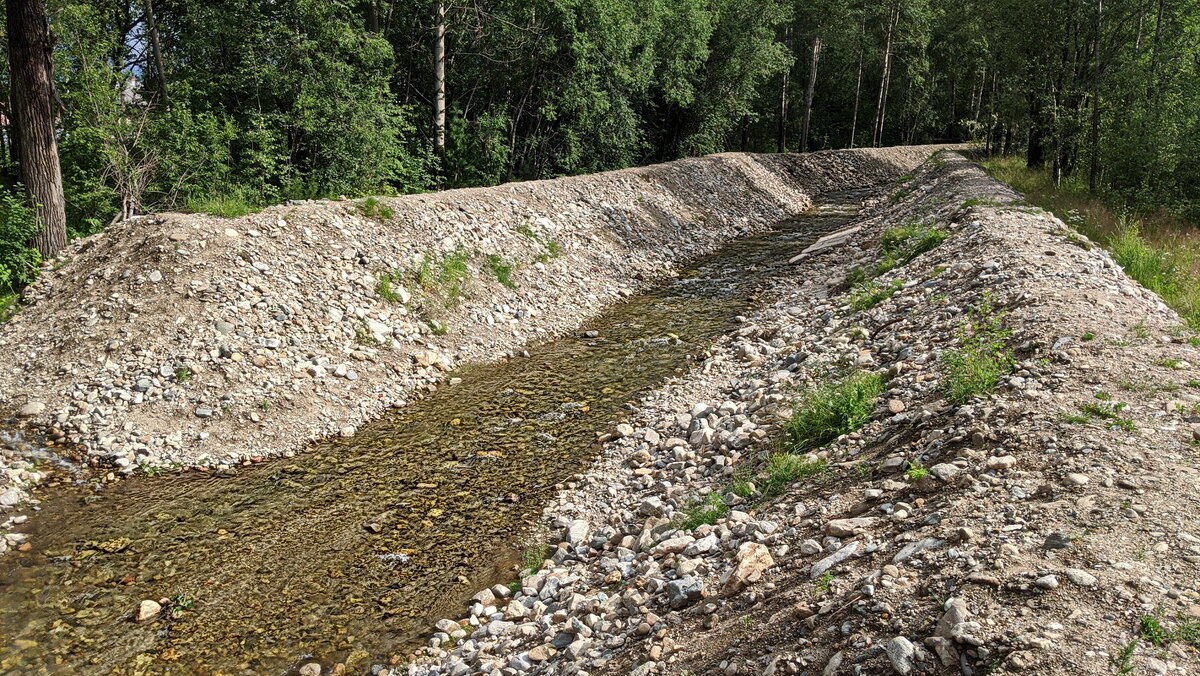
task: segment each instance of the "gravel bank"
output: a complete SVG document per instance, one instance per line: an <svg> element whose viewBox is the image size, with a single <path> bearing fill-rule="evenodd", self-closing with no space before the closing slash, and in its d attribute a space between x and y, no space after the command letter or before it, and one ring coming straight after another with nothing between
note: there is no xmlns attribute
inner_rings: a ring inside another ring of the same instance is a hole
<svg viewBox="0 0 1200 676"><path fill-rule="evenodd" d="M31 428L115 474L155 466L222 466L293 452L315 438L352 434L361 423L432 389L458 365L502 359L525 344L568 331L598 310L671 273L676 266L723 243L804 210L815 192L878 184L914 167L932 152L930 146L790 155L724 154L602 174L379 200L296 203L237 219L175 214L137 218L73 244L25 295L26 307L0 330L1 501L8 507L22 498L22 486L39 481L38 454L21 433Z"/></svg>
<svg viewBox="0 0 1200 676"><path fill-rule="evenodd" d="M855 230L804 256L764 294L761 306L693 372L645 396L630 419L610 431L597 464L562 491L539 525L552 544L514 586L481 591L460 617L445 618L406 671L410 674L757 674L1107 673L1200 674L1200 467L1197 457L1200 342L1161 300L1127 277L1109 256L957 154L947 153L928 163ZM885 383L865 426L799 458L813 472L768 497L765 465L801 392L857 371L877 374ZM988 324L1014 361L992 392L954 399L948 389L950 364ZM913 222L938 227L949 238L907 263L902 255L878 279L876 304L846 292L845 277L855 267L880 271L885 231ZM731 508L698 519L696 506L717 500Z"/></svg>

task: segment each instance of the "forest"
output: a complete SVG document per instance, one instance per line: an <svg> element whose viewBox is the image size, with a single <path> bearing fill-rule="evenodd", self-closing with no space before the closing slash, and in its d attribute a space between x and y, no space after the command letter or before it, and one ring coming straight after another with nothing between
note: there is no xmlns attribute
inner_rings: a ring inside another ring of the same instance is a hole
<svg viewBox="0 0 1200 676"><path fill-rule="evenodd" d="M1056 181L1074 180L1124 206L1200 218L1200 3L1185 0L443 0L7 0L0 152L0 295L21 288L63 243L37 238L48 230L45 201L21 160L21 70L38 66L51 85L42 121L61 168L61 226L71 238L95 233L117 219L155 211L188 210L235 215L291 199L407 193L591 172L722 151L787 152L942 141L975 141L988 154L1018 155Z"/></svg>

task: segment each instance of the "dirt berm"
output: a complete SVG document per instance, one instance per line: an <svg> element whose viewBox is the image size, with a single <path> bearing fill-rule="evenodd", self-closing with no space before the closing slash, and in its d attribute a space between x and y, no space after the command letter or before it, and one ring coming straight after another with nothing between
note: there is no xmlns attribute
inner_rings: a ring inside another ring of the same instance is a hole
<svg viewBox="0 0 1200 676"><path fill-rule="evenodd" d="M1200 674L1200 475L1197 448L1200 340L1159 298L1129 278L1108 254L957 154L937 155L894 193L881 197L855 229L810 250L763 291L759 308L688 374L646 395L629 421L614 428L596 465L561 492L541 523L550 543L513 588L483 590L461 616L439 620L408 674L852 675L857 674Z"/></svg>
<svg viewBox="0 0 1200 676"><path fill-rule="evenodd" d="M74 243L24 295L24 307L0 332L0 439L4 441L0 487L6 505L18 500L20 486L41 477L27 456L30 436L4 432L29 427L45 432L54 446L77 448L88 461L129 473L141 466L219 466L293 451L324 435L350 435L364 421L435 386L453 366L502 358L527 343L568 331L612 302L670 274L676 266L731 239L763 228L806 209L814 193L880 184L910 170L931 154L931 146L786 155L724 154L602 174L377 200L294 203L235 220L177 213L136 218Z"/></svg>

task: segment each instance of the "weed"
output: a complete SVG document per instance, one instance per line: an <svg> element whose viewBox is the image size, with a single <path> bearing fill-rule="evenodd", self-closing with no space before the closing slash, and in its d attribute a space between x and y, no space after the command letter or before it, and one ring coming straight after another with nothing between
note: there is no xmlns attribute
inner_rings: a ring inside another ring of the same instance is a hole
<svg viewBox="0 0 1200 676"><path fill-rule="evenodd" d="M861 284L867 280L867 273L861 266L856 266L847 271L844 279L844 283L847 288L852 288Z"/></svg>
<svg viewBox="0 0 1200 676"><path fill-rule="evenodd" d="M1139 338L1145 339L1149 337L1149 332L1144 319L1143 319L1133 326L1132 332Z"/></svg>
<svg viewBox="0 0 1200 676"><path fill-rule="evenodd" d="M1128 406L1125 402L1102 403L1089 402L1078 405L1083 416L1068 416L1069 420L1063 419L1068 422L1084 423L1093 419L1108 420L1107 426L1111 428L1117 428L1132 432L1136 430L1136 424L1132 419L1120 416L1120 412Z"/></svg>
<svg viewBox="0 0 1200 676"><path fill-rule="evenodd" d="M1012 352L1005 343L1011 332L1003 328L1003 313L995 310L988 299L980 305L974 309L970 333L962 338L963 347L944 353L942 360L947 370L943 388L947 397L952 403L961 404L975 396L993 392L1001 376L1011 372L1014 365Z"/></svg>
<svg viewBox="0 0 1200 676"><path fill-rule="evenodd" d="M919 462L914 461L906 471L906 476L910 482L915 482L928 475L929 471Z"/></svg>
<svg viewBox="0 0 1200 676"><path fill-rule="evenodd" d="M433 258L426 253L416 275L416 281L421 288L428 292L442 295L447 305L452 305L458 301L462 294L462 284L467 278L470 253L461 246L452 251Z"/></svg>
<svg viewBox="0 0 1200 676"><path fill-rule="evenodd" d="M258 402L257 406L261 411L266 412L270 410L271 404L269 400L263 399Z"/></svg>
<svg viewBox="0 0 1200 676"><path fill-rule="evenodd" d="M903 285L902 281L896 280L886 285L876 281L871 281L859 284L850 290L850 304L855 310L864 311L870 309L895 294Z"/></svg>
<svg viewBox="0 0 1200 676"><path fill-rule="evenodd" d="M881 245L883 257L878 269L880 274L899 266L905 265L944 242L949 237L948 233L934 226L918 222L912 222L889 229L882 234Z"/></svg>
<svg viewBox="0 0 1200 676"><path fill-rule="evenodd" d="M448 332L448 325L443 322L433 321L435 320L428 320L426 323L432 334L439 336L444 335Z"/></svg>
<svg viewBox="0 0 1200 676"><path fill-rule="evenodd" d="M511 276L516 267L513 264L506 261L498 255L493 254L488 256L487 261L488 267L502 285L510 289L516 289L517 285L512 281Z"/></svg>
<svg viewBox="0 0 1200 676"><path fill-rule="evenodd" d="M1182 368L1183 360L1176 358L1163 358L1155 361L1154 364L1160 366L1173 369L1177 369Z"/></svg>
<svg viewBox="0 0 1200 676"><path fill-rule="evenodd" d="M749 479L736 479L733 484L731 489L734 494L744 499L753 495L755 488L754 484Z"/></svg>
<svg viewBox="0 0 1200 676"><path fill-rule="evenodd" d="M1091 341L1095 339L1095 334L1091 332L1086 332L1080 337L1084 341Z"/></svg>
<svg viewBox="0 0 1200 676"><path fill-rule="evenodd" d="M1140 619L1139 635L1156 647L1163 647L1170 641L1170 637L1166 629L1161 622L1162 612L1162 608L1156 608L1153 614L1143 615Z"/></svg>
<svg viewBox="0 0 1200 676"><path fill-rule="evenodd" d="M540 543L527 548L523 551L521 557L521 564L522 570L527 570L536 571L549 556L551 548L547 543Z"/></svg>
<svg viewBox="0 0 1200 676"><path fill-rule="evenodd" d="M398 303L402 302L403 298L392 286L397 285L403 281L403 272L398 269L394 269L386 273L381 274L378 280L376 288L377 293L388 302L393 303Z"/></svg>
<svg viewBox="0 0 1200 676"><path fill-rule="evenodd" d="M383 221L391 220L394 216L394 210L374 197L368 197L356 205L359 213L365 217Z"/></svg>
<svg viewBox="0 0 1200 676"><path fill-rule="evenodd" d="M730 510L729 506L722 497L714 493L703 498L693 501L691 505L684 510L684 515L679 527L685 530L693 530L702 525L713 525Z"/></svg>
<svg viewBox="0 0 1200 676"><path fill-rule="evenodd" d="M831 571L826 571L816 582L814 593L814 597L819 597L828 593L835 578Z"/></svg>
<svg viewBox="0 0 1200 676"><path fill-rule="evenodd" d="M811 460L802 455L787 453L777 453L770 456L767 463L767 474L764 484L763 492L765 496L773 496L781 494L788 485L798 480L811 478L825 473L828 468L827 461L820 459Z"/></svg>
<svg viewBox="0 0 1200 676"><path fill-rule="evenodd" d="M822 447L840 436L857 430L869 421L877 397L884 391L884 381L880 375L871 373L859 373L842 380L812 389L805 394L785 425L787 449L792 453L800 453Z"/></svg>
<svg viewBox="0 0 1200 676"><path fill-rule="evenodd" d="M1122 647L1114 654L1110 658L1110 664L1116 671L1119 676L1124 676L1132 673L1133 669L1132 664L1132 658L1136 650L1139 640L1135 638L1127 644Z"/></svg>
<svg viewBox="0 0 1200 676"><path fill-rule="evenodd" d="M16 314L18 307L19 294L14 293L0 293L0 324L2 324Z"/></svg>
<svg viewBox="0 0 1200 676"><path fill-rule="evenodd" d="M191 373L189 368L185 366L177 367L175 374L177 382L182 383L187 382L191 377Z"/></svg>
<svg viewBox="0 0 1200 676"><path fill-rule="evenodd" d="M1112 395L1105 391L1098 391L1094 393L1094 397L1099 400L1104 401L1112 401Z"/></svg>
<svg viewBox="0 0 1200 676"><path fill-rule="evenodd" d="M1200 649L1200 619L1188 618L1181 617L1177 628L1174 633L1175 639L1188 644L1195 648Z"/></svg>
<svg viewBox="0 0 1200 676"><path fill-rule="evenodd" d="M194 599L187 594L181 593L170 597L171 615L177 615L192 610L194 606Z"/></svg>

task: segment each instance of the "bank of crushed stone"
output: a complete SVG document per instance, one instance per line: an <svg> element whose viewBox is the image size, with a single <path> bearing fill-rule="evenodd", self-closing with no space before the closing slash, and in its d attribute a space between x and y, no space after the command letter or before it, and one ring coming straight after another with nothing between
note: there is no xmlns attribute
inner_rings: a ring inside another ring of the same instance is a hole
<svg viewBox="0 0 1200 676"><path fill-rule="evenodd" d="M5 506L20 500L22 486L41 478L23 428L44 431L53 445L79 448L91 463L130 473L140 466L221 466L292 452L315 438L352 434L361 423L434 388L457 365L501 359L526 343L569 331L603 307L671 273L676 266L727 241L801 212L818 192L878 184L914 167L933 151L929 146L787 155L724 154L601 174L370 201L308 202L276 207L239 219L173 214L135 218L73 244L23 297L27 305L0 330L0 411L4 472L0 480ZM394 274L381 296L380 276Z"/></svg>
<svg viewBox="0 0 1200 676"><path fill-rule="evenodd" d="M504 586L482 591L462 617L443 619L407 671L411 674L763 674L1103 673L1200 674L1200 475L1196 439L1200 351L1176 314L1055 217L1026 205L1021 196L956 154L939 155L838 244L803 256L763 294L763 305L689 374L646 395L631 418L609 434L598 463L563 490L540 524L558 546L512 593ZM879 372L888 380L868 425L813 453L829 470L792 485L777 499L733 494L733 479L753 478L801 390L857 369ZM960 347L974 308L993 305L1008 330L1017 365L993 393L956 405L946 400L944 354ZM951 235L944 243L879 278L902 283L895 294L865 311L851 307L843 282L850 268L876 266L884 231L912 220L938 225ZM714 523L687 530L680 525L688 507L715 493L734 507ZM1142 627L1143 616L1159 618L1166 640L1155 646ZM1086 413L1106 409L1115 419Z"/></svg>

